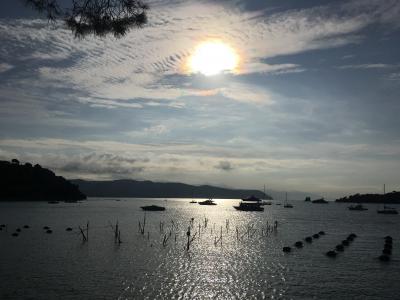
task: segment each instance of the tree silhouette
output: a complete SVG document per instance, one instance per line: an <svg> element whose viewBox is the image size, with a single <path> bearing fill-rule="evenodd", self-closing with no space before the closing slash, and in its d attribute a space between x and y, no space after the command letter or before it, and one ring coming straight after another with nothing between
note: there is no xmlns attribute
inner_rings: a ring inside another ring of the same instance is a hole
<svg viewBox="0 0 400 300"><path fill-rule="evenodd" d="M21 0L38 12L45 14L48 20L54 22L59 19L63 20L68 28L73 32L76 37L82 38L90 34L97 36L104 36L111 34L118 38L122 37L132 28L136 28L141 27L148 22L146 13L149 6L140 0L71 0L71 7L67 8L61 8L58 0Z"/></svg>

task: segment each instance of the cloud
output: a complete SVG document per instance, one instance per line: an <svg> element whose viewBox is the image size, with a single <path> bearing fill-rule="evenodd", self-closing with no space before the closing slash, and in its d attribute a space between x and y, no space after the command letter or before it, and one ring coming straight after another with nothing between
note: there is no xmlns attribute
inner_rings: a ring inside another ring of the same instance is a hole
<svg viewBox="0 0 400 300"><path fill-rule="evenodd" d="M228 161L221 161L214 167L217 169L224 171L232 171L234 169L230 162Z"/></svg>
<svg viewBox="0 0 400 300"><path fill-rule="evenodd" d="M380 63L370 63L372 64L367 64L349 65L344 65L336 67L339 69L384 69L393 68L397 67L397 65L393 65Z"/></svg>
<svg viewBox="0 0 400 300"><path fill-rule="evenodd" d="M123 106L122 101L137 99L146 99L150 101L166 99L175 100L183 96L197 95L203 91L185 88L178 82L168 81L168 75L177 75L194 80L186 68L186 62L198 43L209 38L218 38L228 43L240 53L241 63L240 74L264 73L277 74L302 72L306 69L293 63L271 64L266 62L269 58L319 49L331 48L360 42L359 32L374 22L393 22L394 18L389 16L388 12L381 7L377 13L371 10L377 6L377 2L369 1L366 5L359 2L353 3L352 7L344 5L323 6L314 8L288 11L272 14L268 11L245 12L231 6L216 3L191 1L182 3L178 2L166 5L156 4L151 10L149 25L142 29L132 31L123 39L117 40L111 37L102 39L90 37L84 40L75 40L69 31L59 26L51 29L42 20L0 20L0 31L3 48L1 57L19 64L23 63L28 65L24 80L19 80L20 88L30 86L37 80L73 90L91 106L111 108ZM394 5L392 1L384 7L392 8L391 15L395 14ZM125 107L140 108L144 106L130 103ZM234 101L247 101L233 96ZM16 57L15 53L20 53L20 57ZM222 82L220 88L226 88ZM229 97L234 94L226 92Z"/></svg>
<svg viewBox="0 0 400 300"><path fill-rule="evenodd" d="M0 63L0 73L6 72L7 71L13 68L13 66L7 63Z"/></svg>

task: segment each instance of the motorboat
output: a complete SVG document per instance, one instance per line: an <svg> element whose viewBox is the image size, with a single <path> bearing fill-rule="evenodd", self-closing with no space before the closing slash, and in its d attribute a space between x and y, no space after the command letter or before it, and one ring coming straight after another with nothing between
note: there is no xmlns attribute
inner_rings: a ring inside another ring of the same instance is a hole
<svg viewBox="0 0 400 300"><path fill-rule="evenodd" d="M212 199L208 199L208 200L198 202L199 205L217 205Z"/></svg>
<svg viewBox="0 0 400 300"><path fill-rule="evenodd" d="M165 211L165 207L155 205L151 205L149 206L141 206L141 208L145 211Z"/></svg>
<svg viewBox="0 0 400 300"><path fill-rule="evenodd" d="M349 210L358 211L364 211L369 209L367 208L365 208L362 204L358 204L356 205L352 205L348 207Z"/></svg>

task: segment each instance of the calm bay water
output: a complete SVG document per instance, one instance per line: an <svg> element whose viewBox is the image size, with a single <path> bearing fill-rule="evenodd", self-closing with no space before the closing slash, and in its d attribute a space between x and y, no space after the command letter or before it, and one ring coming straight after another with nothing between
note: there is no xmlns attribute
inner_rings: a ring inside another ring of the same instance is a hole
<svg viewBox="0 0 400 300"><path fill-rule="evenodd" d="M368 206L368 212L348 211L346 204L331 203L327 205L292 201L294 208L288 209L277 205L265 206L265 212L238 212L231 207L239 200L216 200L218 206L203 206L188 203L192 199L170 199L166 201L154 199L98 199L93 198L81 203L73 204L62 203L54 204L25 202L17 203L0 203L0 223L8 224L7 232L3 229L0 233L0 299L264 299L400 299L400 286L397 281L400 271L400 215L377 215L375 205ZM323 253L332 249L352 232L358 235L354 242L334 259L326 257ZM288 254L282 253L282 248L322 230L327 234ZM381 252L386 234L393 237L393 254L390 263L382 263L377 258ZM166 206L166 212L147 212L145 234L138 233L138 222L143 221L144 213L139 206L154 204ZM196 235L189 251L185 250L187 229L191 218L195 218L192 234L201 226L200 236ZM85 225L90 221L89 242L83 243L78 228ZM115 243L113 231L110 225L119 221L122 244ZM272 225L276 219L279 225L277 232L262 235L260 230L268 224ZM251 236L244 234L250 225L256 230ZM10 235L19 227L23 230L17 238ZM42 226L50 226L54 233L46 234ZM214 244L215 239L220 236L222 227L222 243ZM164 235L168 237L171 230L171 235L163 247ZM160 232L160 222L164 222L164 233ZM73 232L66 232L66 227L73 227ZM242 238L238 242L236 228ZM205 229L204 222L205 217L209 220ZM23 229L24 224L29 225L30 229ZM229 230L225 227L229 219Z"/></svg>

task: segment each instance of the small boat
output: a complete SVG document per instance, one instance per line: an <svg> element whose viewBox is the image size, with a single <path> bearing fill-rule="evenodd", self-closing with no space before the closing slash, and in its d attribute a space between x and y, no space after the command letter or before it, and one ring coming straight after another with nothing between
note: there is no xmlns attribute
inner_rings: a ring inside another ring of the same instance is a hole
<svg viewBox="0 0 400 300"><path fill-rule="evenodd" d="M197 201L193 200L188 203L193 203L191 204L195 203L199 203Z"/></svg>
<svg viewBox="0 0 400 300"><path fill-rule="evenodd" d="M398 214L398 212L395 208L386 206L385 204L383 207L383 209L377 210L377 213L382 214ZM384 189L383 193L384 197L386 193L385 192L385 183L383 189Z"/></svg>
<svg viewBox="0 0 400 300"><path fill-rule="evenodd" d="M287 192L285 196L285 201L284 208L293 208L293 205L287 202Z"/></svg>
<svg viewBox="0 0 400 300"><path fill-rule="evenodd" d="M365 208L362 204L358 204L356 205L352 205L348 207L349 210L360 211L364 211L369 209Z"/></svg>
<svg viewBox="0 0 400 300"><path fill-rule="evenodd" d="M317 199L312 201L312 203L319 204L326 204L330 203L323 198L320 199Z"/></svg>
<svg viewBox="0 0 400 300"><path fill-rule="evenodd" d="M262 207L261 203L253 202L251 202L241 201L238 206L234 206L235 209L241 211L264 211L264 207Z"/></svg>
<svg viewBox="0 0 400 300"><path fill-rule="evenodd" d="M384 206L384 208L380 210L377 210L377 213L382 214L398 214L398 212L395 208L386 206Z"/></svg>
<svg viewBox="0 0 400 300"><path fill-rule="evenodd" d="M151 206L142 206L141 208L145 211L165 211L165 207L153 205L149 205Z"/></svg>
<svg viewBox="0 0 400 300"><path fill-rule="evenodd" d="M198 202L199 205L217 205L212 199L208 199L208 200Z"/></svg>

